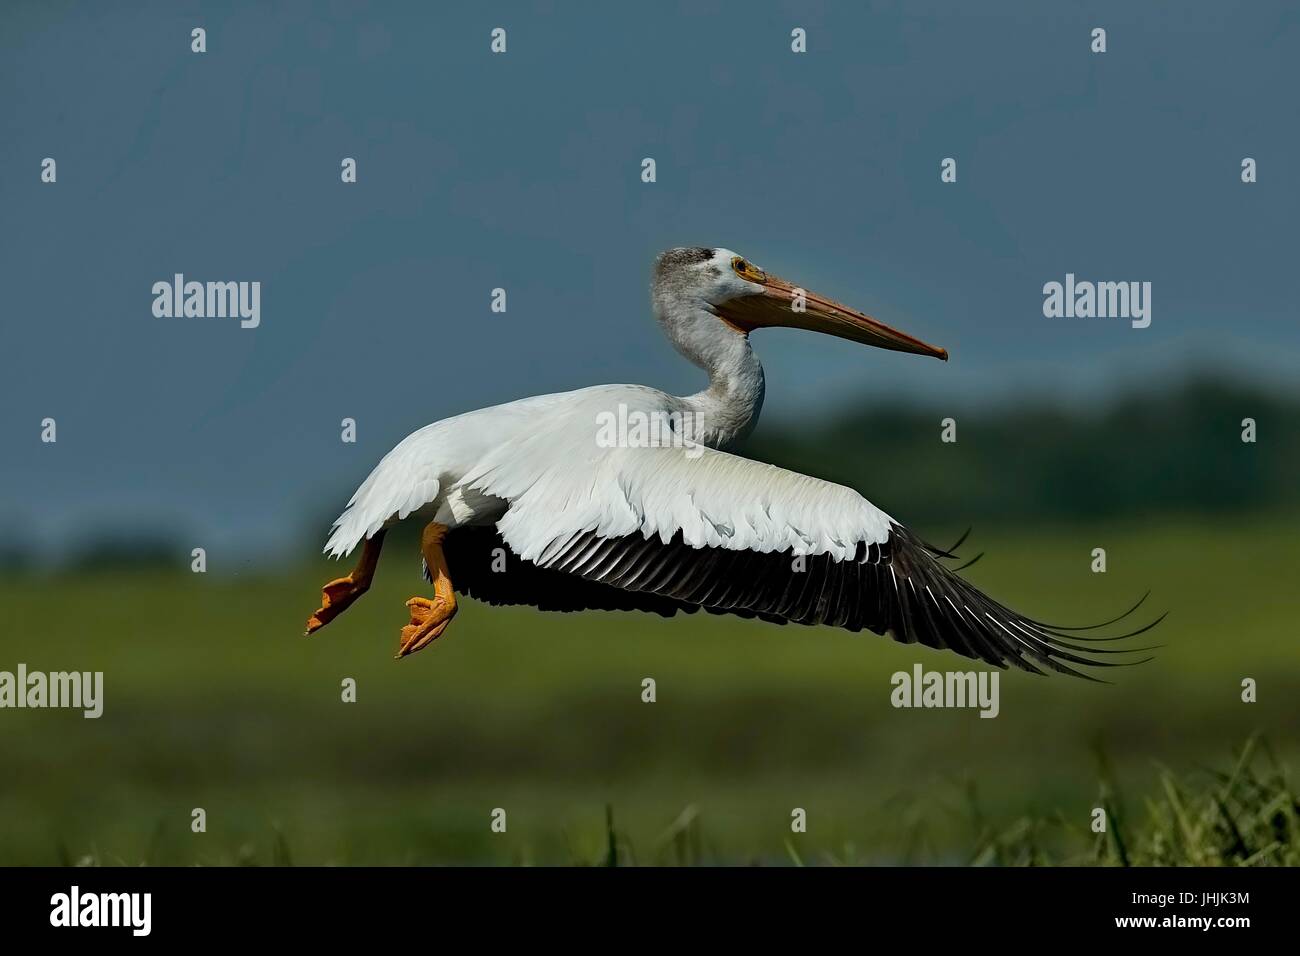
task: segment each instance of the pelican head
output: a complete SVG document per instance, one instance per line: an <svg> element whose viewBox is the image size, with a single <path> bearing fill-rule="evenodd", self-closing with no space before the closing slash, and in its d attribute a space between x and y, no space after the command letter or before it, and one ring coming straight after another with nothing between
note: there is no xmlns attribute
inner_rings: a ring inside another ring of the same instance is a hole
<svg viewBox="0 0 1300 956"><path fill-rule="evenodd" d="M808 329L876 347L948 359L946 350L926 343L855 310L768 273L740 255L726 248L691 247L670 249L657 258L652 293L662 320L669 321L676 307L687 305L704 308L734 333L745 334L762 327L787 327Z"/></svg>

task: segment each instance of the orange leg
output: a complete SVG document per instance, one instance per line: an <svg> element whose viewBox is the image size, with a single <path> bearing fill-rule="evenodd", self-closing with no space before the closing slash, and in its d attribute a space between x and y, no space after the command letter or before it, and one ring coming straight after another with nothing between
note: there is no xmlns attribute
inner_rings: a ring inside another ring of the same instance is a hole
<svg viewBox="0 0 1300 956"><path fill-rule="evenodd" d="M362 553L356 568L347 576L330 581L323 588L322 606L309 618L305 634L309 636L330 622L368 590L377 566L385 531L381 530L364 542Z"/></svg>
<svg viewBox="0 0 1300 956"><path fill-rule="evenodd" d="M402 658L426 647L442 634L457 611L457 603L442 547L442 543L449 529L444 525L432 521L422 532L421 549L433 582L434 598L412 597L407 603L412 621L402 629L397 658Z"/></svg>

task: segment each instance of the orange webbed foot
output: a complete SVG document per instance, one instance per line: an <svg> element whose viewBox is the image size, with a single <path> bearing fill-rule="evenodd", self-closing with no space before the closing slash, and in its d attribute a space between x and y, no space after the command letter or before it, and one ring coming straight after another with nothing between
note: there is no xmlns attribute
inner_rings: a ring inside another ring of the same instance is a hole
<svg viewBox="0 0 1300 956"><path fill-rule="evenodd" d="M328 582L322 589L322 605L308 620L304 636L309 636L330 622L354 602L366 589L363 585L357 584L350 575Z"/></svg>
<svg viewBox="0 0 1300 956"><path fill-rule="evenodd" d="M396 658L400 659L424 648L441 636L455 615L457 608L454 599L448 600L442 597L431 599L416 596L406 602L411 618L410 623L402 629Z"/></svg>

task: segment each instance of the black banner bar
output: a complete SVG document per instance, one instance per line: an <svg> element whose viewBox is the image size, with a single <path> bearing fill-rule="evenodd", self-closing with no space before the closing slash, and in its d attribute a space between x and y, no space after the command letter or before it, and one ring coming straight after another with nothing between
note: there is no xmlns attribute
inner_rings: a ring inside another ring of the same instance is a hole
<svg viewBox="0 0 1300 956"><path fill-rule="evenodd" d="M626 920L628 926L657 927L687 919L739 938L771 931L774 921L813 930L835 923L871 933L923 933L927 942L946 938L976 940L997 927L1076 938L1198 934L1227 942L1255 929L1276 932L1295 923L1290 902L1294 874L1280 869L1077 869L839 868L595 869L326 868L288 869L193 868L189 869L12 869L1 871L0 918L8 941L38 936L55 938L75 932L82 941L137 938L243 942L255 937L256 927L280 927L300 943L372 938L377 928L409 922L447 933L458 927L496 933L512 926L585 931L606 920Z"/></svg>

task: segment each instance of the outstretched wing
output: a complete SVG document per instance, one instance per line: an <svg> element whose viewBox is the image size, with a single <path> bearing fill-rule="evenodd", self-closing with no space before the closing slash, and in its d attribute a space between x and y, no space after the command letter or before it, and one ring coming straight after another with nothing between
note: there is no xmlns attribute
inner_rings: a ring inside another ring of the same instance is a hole
<svg viewBox="0 0 1300 956"><path fill-rule="evenodd" d="M455 539L473 529L459 529L449 540L450 577L471 594L496 603L529 603L553 609L628 607L665 613L694 608L791 623L822 624L889 635L898 641L942 648L1001 667L1011 665L1040 674L1044 669L1084 676L1070 665L1109 666L1106 656L1117 651L1080 644L1099 641L1039 622L1009 610L939 563L945 553L932 548L849 488L719 451L699 448L644 447L606 449L597 454L550 455L539 469L539 457L526 454L487 460L467 484L510 503L494 532L516 560L496 575L455 562Z"/></svg>

